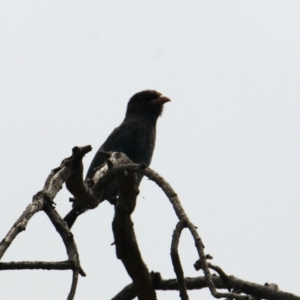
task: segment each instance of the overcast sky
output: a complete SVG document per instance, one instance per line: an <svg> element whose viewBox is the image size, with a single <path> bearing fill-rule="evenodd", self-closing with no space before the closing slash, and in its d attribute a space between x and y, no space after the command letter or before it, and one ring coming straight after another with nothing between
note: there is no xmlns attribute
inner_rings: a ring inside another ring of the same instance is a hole
<svg viewBox="0 0 300 300"><path fill-rule="evenodd" d="M0 95L1 181L0 240L5 235L43 184L51 169L57 167L62 159L70 155L73 146L93 145L93 152L85 156L84 163L88 166L98 148L109 134L123 119L128 99L135 93L144 89L156 89L171 99L158 122L156 147L151 167L165 177L177 192L189 217L198 228L208 253L214 257L213 263L219 265L229 274L257 283L274 282L282 290L300 294L300 239L299 234L300 218L300 121L300 83L300 1L294 1L90 1L0 1ZM122 264L116 257L111 226L114 207L106 203L78 218L72 230L79 250L82 267L88 275L80 279L76 299L110 299L131 281ZM171 205L158 187L144 178L133 219L141 252L149 269L160 272L165 279L175 277L169 253L172 233L177 221ZM70 287L71 271L1 271L0 299L66 299ZM3 257L3 261L22 260L65 260L67 256L61 240L44 213L40 212L31 219L26 231L19 235ZM191 236L186 231L180 243L180 252L186 277L203 275L192 268L197 256ZM63 217L70 208L69 193L63 189L55 200L59 212ZM178 292L157 292L159 300L179 299ZM190 299L211 299L207 291L190 291Z"/></svg>

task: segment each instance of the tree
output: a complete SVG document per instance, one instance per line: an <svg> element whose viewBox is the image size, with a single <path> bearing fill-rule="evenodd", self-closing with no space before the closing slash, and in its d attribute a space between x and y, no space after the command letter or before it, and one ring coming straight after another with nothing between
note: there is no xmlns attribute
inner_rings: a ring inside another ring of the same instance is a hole
<svg viewBox="0 0 300 300"><path fill-rule="evenodd" d="M0 263L0 270L34 269L63 270L69 269L73 270L73 278L69 295L67 299L74 299L79 275L86 276L80 263L77 247L73 236L68 227L56 210L54 199L64 183L73 196L72 201L77 201L84 207L92 209L97 207L102 201L101 192L111 180L116 180L119 191L119 196L116 203L112 203L116 209L112 224L117 258L121 260L133 283L127 286L112 299L117 300L133 299L137 296L141 300L156 300L155 290L179 290L180 299L188 300L188 289L197 289L208 288L214 298L239 299L276 299L299 300L300 297L289 293L280 291L276 284L269 284L261 285L245 281L233 276L228 276L221 268L210 263L212 256L204 253L204 246L196 228L186 214L176 193L164 178L144 164L134 164L125 154L116 152L103 154L107 155L107 162L95 173L94 177L86 182L83 181L83 165L82 160L85 154L92 150L90 145L84 147L74 147L72 156L63 160L59 167L52 170L45 183L44 188L35 195L32 201L18 219L0 244L0 259L3 256L16 236L25 229L29 221L35 213L43 210L49 218L61 237L67 250L68 260L59 262L14 262ZM136 183L136 173L143 174L153 181L162 189L169 200L179 221L175 227L171 243L171 258L177 279L163 280L158 272L150 272L142 258L135 235L131 215L136 205L136 198L139 192ZM191 232L199 258L194 264L195 270L202 270L205 275L195 278L185 278L178 251L178 247L181 233L185 228ZM227 289L228 293L221 293L216 289ZM217 274L210 274L212 269Z"/></svg>

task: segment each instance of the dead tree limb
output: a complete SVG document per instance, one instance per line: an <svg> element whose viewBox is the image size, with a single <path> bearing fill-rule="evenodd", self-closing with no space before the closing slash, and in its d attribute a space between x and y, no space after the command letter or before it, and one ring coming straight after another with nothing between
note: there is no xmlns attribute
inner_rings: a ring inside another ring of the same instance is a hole
<svg viewBox="0 0 300 300"><path fill-rule="evenodd" d="M223 298L245 300L250 298L234 293L219 293L213 283L207 262L206 257L204 250L204 246L199 235L195 227L189 219L184 210L177 195L173 189L170 185L164 178L154 171L149 168L145 165L141 164L128 164L126 165L121 165L115 166L106 172L103 177L100 177L93 187L95 191L96 190L101 190L105 184L113 178L117 176L125 171L129 173L138 173L142 174L146 176L155 183L162 188L172 205L175 212L179 220L184 222L189 230L194 240L196 249L198 253L199 257L201 261L201 269L203 270L205 277L207 281L208 287L212 295L216 298Z"/></svg>
<svg viewBox="0 0 300 300"><path fill-rule="evenodd" d="M173 234L171 246L171 256L172 262L179 286L180 296L182 300L187 300L189 299L185 282L183 269L181 264L180 259L178 252L178 248L180 236L182 231L186 226L185 222L186 221L182 220L178 222L174 231Z"/></svg>
<svg viewBox="0 0 300 300"><path fill-rule="evenodd" d="M63 270L68 269L73 270L73 278L70 292L67 299L70 300L74 299L78 278L78 274L85 276L85 274L80 265L79 257L76 245L71 232L66 224L54 208L55 207L54 198L61 189L64 182L71 178L78 166L82 165L82 159L85 154L91 150L90 146L84 147L74 147L72 156L62 161L61 165L53 170L47 178L43 189L34 196L31 204L26 209L15 223L3 240L0 242L0 257L1 259L9 247L18 234L26 229L28 223L34 214L42 210L46 213L49 218L62 238L66 248L68 256L68 261L52 263L54 262L25 262L3 263L0 264L0 270L19 269L50 269Z"/></svg>
<svg viewBox="0 0 300 300"><path fill-rule="evenodd" d="M255 296L257 299L278 300L300 300L300 297L293 294L282 291L278 289L270 288L268 284L262 285L243 280L238 278L234 276L228 276L228 281L227 279L224 283L224 279L220 276L212 275L212 279L214 284L216 288L221 289L229 289L227 288L238 290L242 293ZM179 290L179 284L177 279L165 279L155 282L154 280L154 286L156 290L170 291ZM205 277L202 276L193 278L185 277L185 283L188 290L199 290L208 287L207 282ZM136 296L135 288L133 284L129 284L116 295L111 300L133 300ZM217 268L219 267L213 266Z"/></svg>
<svg viewBox="0 0 300 300"><path fill-rule="evenodd" d="M73 173L66 179L66 187L74 197L73 201L78 202L83 208L87 208L91 209L97 207L102 201L101 192L97 192L90 188L89 187L86 182L83 181L83 167L82 158L86 151L90 151L91 147L87 146L82 148L76 147L73 148L73 156L67 159L67 163L71 165ZM83 152L82 149L87 149Z"/></svg>
<svg viewBox="0 0 300 300"><path fill-rule="evenodd" d="M115 176L119 192L119 196L115 204L115 213L112 226L115 242L117 258L122 261L127 272L133 280L136 292L139 300L156 300L156 295L151 276L142 258L137 242L134 231L133 224L131 217L136 205L136 199L139 192L136 183L136 174L124 169ZM109 159L108 170L114 168L114 165L126 165L133 162L123 153L112 153Z"/></svg>
<svg viewBox="0 0 300 300"><path fill-rule="evenodd" d="M156 300L155 290L179 290L182 300L188 300L187 290L208 287L211 293L215 298L238 299L300 300L299 296L280 291L276 285L272 284L261 285L245 281L228 275L219 267L209 263L210 255L205 255L203 244L195 226L191 223L182 206L176 193L163 177L143 164L133 164L130 159L121 153L107 153L108 161L96 171L91 185L83 181L83 170L82 159L91 149L90 145L85 147L74 147L72 156L62 161L61 165L50 173L42 190L35 195L32 202L18 219L0 244L0 259L2 257L18 234L26 229L27 224L34 214L41 210L45 212L60 235L65 245L68 257L68 261L56 262L14 262L0 263L0 270L42 269L73 270L73 278L68 300L74 299L79 275L86 276L80 265L77 248L73 236L68 227L55 209L54 198L61 188L64 182L80 205L87 208L96 208L102 201L102 193L104 189L111 180L116 180L119 193L115 202L111 202L115 207L115 213L112 225L115 241L117 258L121 259L134 283L126 287L117 295L112 300L119 300L132 299L138 296L139 300ZM149 273L140 253L134 231L131 216L136 204L136 198L139 192L136 183L136 173L143 174L160 186L171 203L179 221L174 231L171 248L171 256L177 279L167 280L162 280L159 273ZM199 258L195 265L196 270L202 269L205 277L185 278L178 251L178 246L181 232L184 228L188 229L193 237ZM220 293L216 289L228 289L229 293ZM210 269L218 273L211 276Z"/></svg>
<svg viewBox="0 0 300 300"><path fill-rule="evenodd" d="M29 269L34 270L75 270L77 267L73 261L67 260L65 261L52 262L38 261L24 261L14 262L16 261L10 262L0 262L0 270L25 270Z"/></svg>
<svg viewBox="0 0 300 300"><path fill-rule="evenodd" d="M32 203L28 205L24 212L22 214L17 220L4 238L0 243L0 259L2 258L8 248L19 233L25 230L29 221L33 215L43 209L44 203L44 199L42 195L41 194L37 196L34 196Z"/></svg>

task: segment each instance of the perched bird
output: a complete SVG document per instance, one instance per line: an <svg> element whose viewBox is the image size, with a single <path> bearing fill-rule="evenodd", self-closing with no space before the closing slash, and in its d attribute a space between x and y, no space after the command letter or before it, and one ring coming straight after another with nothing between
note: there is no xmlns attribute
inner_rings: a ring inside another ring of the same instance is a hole
<svg viewBox="0 0 300 300"><path fill-rule="evenodd" d="M156 133L156 124L158 117L162 114L164 102L165 103L171 100L155 90L146 90L133 95L130 99L128 103L125 117L121 125L113 130L96 154L91 164L87 173L87 178L92 178L97 168L103 164L107 158L101 151L123 152L135 163L144 163L150 165L155 145ZM78 216L88 209L82 207L76 202L71 210L64 218L70 229ZM111 182L106 188L103 193L103 198L109 200L116 198L118 193L115 182ZM142 176L138 174L137 183L139 186Z"/></svg>

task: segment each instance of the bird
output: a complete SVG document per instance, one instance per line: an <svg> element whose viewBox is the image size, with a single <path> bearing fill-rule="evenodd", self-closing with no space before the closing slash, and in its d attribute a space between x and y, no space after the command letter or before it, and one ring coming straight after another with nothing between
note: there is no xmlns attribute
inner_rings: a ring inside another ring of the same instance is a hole
<svg viewBox="0 0 300 300"><path fill-rule="evenodd" d="M116 127L101 146L95 155L89 167L86 178L92 179L96 171L107 159L105 152L121 152L127 155L134 163L150 165L155 146L156 134L156 125L158 118L162 115L163 109L165 103L171 101L168 97L164 96L155 90L145 90L135 94L129 99L124 120L118 127ZM78 216L89 209L83 208L80 204L75 202L70 212L65 216L64 220L71 229ZM116 184L113 180L105 189L102 194L103 200L111 200L116 198L118 194ZM137 186L139 186L143 176L139 174L137 177Z"/></svg>

